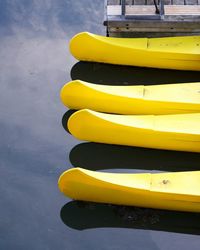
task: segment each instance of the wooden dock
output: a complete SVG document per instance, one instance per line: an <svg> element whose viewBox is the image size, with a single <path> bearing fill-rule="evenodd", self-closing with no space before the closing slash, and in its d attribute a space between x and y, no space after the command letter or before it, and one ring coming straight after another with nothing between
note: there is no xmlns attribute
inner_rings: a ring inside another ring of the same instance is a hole
<svg viewBox="0 0 200 250"><path fill-rule="evenodd" d="M114 37L155 37L168 36L191 35L200 35L200 0L131 0L105 0L105 13L104 24L107 28L107 35Z"/></svg>

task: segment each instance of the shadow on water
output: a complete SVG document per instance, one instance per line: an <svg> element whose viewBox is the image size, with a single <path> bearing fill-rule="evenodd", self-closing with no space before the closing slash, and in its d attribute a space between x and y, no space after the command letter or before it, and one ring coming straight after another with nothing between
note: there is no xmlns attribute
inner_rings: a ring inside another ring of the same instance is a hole
<svg viewBox="0 0 200 250"><path fill-rule="evenodd" d="M69 110L63 115L62 120L62 124L63 128L67 131L66 132L70 133L70 132L67 126L68 121L71 115L77 111L78 110Z"/></svg>
<svg viewBox="0 0 200 250"><path fill-rule="evenodd" d="M99 84L120 85L133 85L142 84L146 85L174 83L195 82L200 81L200 72L196 71L187 71L169 70L161 69L147 68L124 66L114 65L98 63L90 62L78 62L72 67L71 72L71 76L72 80L78 79L90 82Z"/></svg>
<svg viewBox="0 0 200 250"><path fill-rule="evenodd" d="M64 223L71 228L78 230L92 229L97 228L123 228L160 231L187 234L200 235L200 214L196 213L192 213L169 211L145 208L111 205L88 202L83 202L71 201L63 206L60 213L60 217ZM77 145L71 150L69 158L74 167L81 167L92 170L115 169L134 169L166 171L186 171L199 170L200 164L200 154L194 153L161 150L133 147L114 145L102 144L89 142ZM200 81L200 72L196 72L168 70L119 66L96 63L79 62L72 67L71 76L72 80L78 79L99 84L123 85L150 84L160 84L189 82L196 82ZM63 115L62 123L65 130L69 132L67 128L67 122L69 118L75 111L70 110Z"/></svg>
<svg viewBox="0 0 200 250"><path fill-rule="evenodd" d="M63 222L68 226L74 229L80 230L98 228L130 228L135 229L150 230L172 232L188 234L200 235L200 214L196 213L191 213L170 211L153 209L132 207L121 206L75 201L71 201L63 206L60 213L60 216Z"/></svg>
<svg viewBox="0 0 200 250"><path fill-rule="evenodd" d="M127 168L134 169L156 170L165 171L185 171L200 170L200 154L198 153L183 152L151 149L135 147L124 146L103 144L97 143L87 142L89 143L82 143L77 145L71 150L69 158L71 162L74 167L82 167L91 170L111 169L112 168L129 169Z"/></svg>

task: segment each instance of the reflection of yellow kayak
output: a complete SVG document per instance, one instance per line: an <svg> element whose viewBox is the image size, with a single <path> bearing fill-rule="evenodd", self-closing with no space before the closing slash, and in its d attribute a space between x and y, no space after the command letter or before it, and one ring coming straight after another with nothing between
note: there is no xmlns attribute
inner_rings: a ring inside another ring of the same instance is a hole
<svg viewBox="0 0 200 250"><path fill-rule="evenodd" d="M132 114L171 114L200 112L200 83L167 84L163 85L144 86L140 85L136 86L113 86L92 84L78 80L77 80L67 83L69 84L64 85L61 91L61 100L66 106L72 109L83 109L85 108L109 113Z"/></svg>
<svg viewBox="0 0 200 250"><path fill-rule="evenodd" d="M88 61L92 61L115 64L128 65L147 67L165 68L183 70L200 70L200 36L171 37L165 38L115 38L100 36L86 32L82 32L73 37L70 43L71 54L79 60Z"/></svg>
<svg viewBox="0 0 200 250"><path fill-rule="evenodd" d="M129 174L123 174L115 173L115 174L91 171L79 168L71 169L63 173L60 177L58 183L61 192L73 199L106 203L137 206L173 210L187 211L200 212L200 171L186 172L149 174L151 173Z"/></svg>
<svg viewBox="0 0 200 250"><path fill-rule="evenodd" d="M68 128L72 135L81 140L83 140L104 143L125 145L151 148L175 150L196 152L200 152L200 113L189 114L167 115L155 116L157 115L114 115L101 113L85 109L76 112L68 119Z"/></svg>

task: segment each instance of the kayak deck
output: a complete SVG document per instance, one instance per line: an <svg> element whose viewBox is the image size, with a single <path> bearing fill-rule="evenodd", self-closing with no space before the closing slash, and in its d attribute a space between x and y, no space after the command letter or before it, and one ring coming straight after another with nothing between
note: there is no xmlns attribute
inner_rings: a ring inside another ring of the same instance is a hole
<svg viewBox="0 0 200 250"><path fill-rule="evenodd" d="M60 177L58 182L59 188L63 193L73 199L106 203L138 206L174 210L200 212L200 171L186 172L149 174L151 173L133 174L127 174L95 172L79 168L74 168L63 173Z"/></svg>
<svg viewBox="0 0 200 250"><path fill-rule="evenodd" d="M92 109L92 110L110 113L129 114L170 114L187 113L200 112L200 83L167 84L147 86L140 85L136 86L114 86L94 84L78 80L74 80L64 85L60 94L63 104L72 109Z"/></svg>
<svg viewBox="0 0 200 250"><path fill-rule="evenodd" d="M189 114L167 115L122 115L106 114L85 109L76 112L68 119L68 128L72 135L81 140L112 144L116 144L123 145L143 147L162 149L186 151L196 152L200 152L200 113Z"/></svg>
<svg viewBox="0 0 200 250"><path fill-rule="evenodd" d="M70 50L73 56L79 60L87 61L91 61L115 64L149 67L163 68L183 70L200 70L200 36L171 37L163 38L120 38L106 37L86 32L82 32L73 37L70 42Z"/></svg>

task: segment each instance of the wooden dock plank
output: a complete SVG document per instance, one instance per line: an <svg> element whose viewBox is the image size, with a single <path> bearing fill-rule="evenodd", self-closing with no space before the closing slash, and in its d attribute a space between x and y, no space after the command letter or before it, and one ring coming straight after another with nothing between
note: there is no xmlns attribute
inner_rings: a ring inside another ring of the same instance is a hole
<svg viewBox="0 0 200 250"><path fill-rule="evenodd" d="M147 0L147 5L154 5L154 1L152 0Z"/></svg>
<svg viewBox="0 0 200 250"><path fill-rule="evenodd" d="M146 4L145 0L134 0L134 5L145 5Z"/></svg>
<svg viewBox="0 0 200 250"><path fill-rule="evenodd" d="M184 0L173 0L172 3L172 5L184 5Z"/></svg>
<svg viewBox="0 0 200 250"><path fill-rule="evenodd" d="M155 13L155 6L153 5L135 5L131 6L127 6L126 9L126 14L127 16L132 15L136 16L139 15L154 15Z"/></svg>
<svg viewBox="0 0 200 250"><path fill-rule="evenodd" d="M129 5L135 4L134 3L134 1L132 0L126 0L126 4ZM142 1L144 0L139 0Z"/></svg>
<svg viewBox="0 0 200 250"><path fill-rule="evenodd" d="M200 6L200 0L164 0L164 4L167 5L197 5L199 4ZM126 4L129 5L154 5L154 1L152 0L126 0ZM121 1L119 0L108 0L107 3L109 5L120 5Z"/></svg>
<svg viewBox="0 0 200 250"><path fill-rule="evenodd" d="M120 0L108 0L107 4L110 5L120 5Z"/></svg>
<svg viewBox="0 0 200 250"><path fill-rule="evenodd" d="M164 7L165 11L165 15L200 15L200 6L198 5L167 5Z"/></svg>
<svg viewBox="0 0 200 250"><path fill-rule="evenodd" d="M198 0L185 0L185 4L188 5L198 5Z"/></svg>
<svg viewBox="0 0 200 250"><path fill-rule="evenodd" d="M192 15L197 16L195 15L200 15L200 5L165 5L164 9L165 11L165 15L188 15ZM155 6L153 5L127 5L126 8L126 14L127 16L132 15L154 15L155 13ZM117 16L121 15L121 5L110 5L108 6L107 7L107 15L110 16Z"/></svg>
<svg viewBox="0 0 200 250"><path fill-rule="evenodd" d="M121 15L122 9L121 10L121 5L108 5L107 8L107 15L110 16L117 16Z"/></svg>

